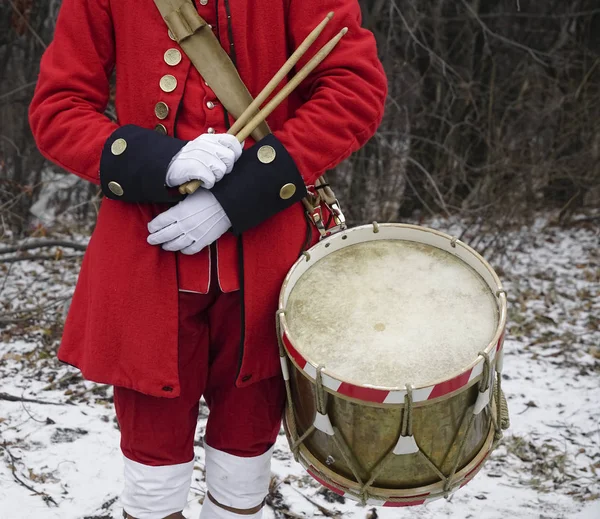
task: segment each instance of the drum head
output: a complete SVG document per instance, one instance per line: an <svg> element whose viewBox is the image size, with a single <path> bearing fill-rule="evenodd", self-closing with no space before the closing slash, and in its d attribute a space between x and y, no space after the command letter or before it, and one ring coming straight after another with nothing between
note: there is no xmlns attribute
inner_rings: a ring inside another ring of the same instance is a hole
<svg viewBox="0 0 600 519"><path fill-rule="evenodd" d="M326 254L306 270L293 284L286 298L285 311L286 323L295 348L311 363L324 366L328 373L340 380L363 386L400 387L410 384L414 387L426 386L448 379L472 365L479 353L487 348L498 330L499 310L495 295L484 279L472 267L452 253L430 244L400 239L371 239L355 243Z"/></svg>

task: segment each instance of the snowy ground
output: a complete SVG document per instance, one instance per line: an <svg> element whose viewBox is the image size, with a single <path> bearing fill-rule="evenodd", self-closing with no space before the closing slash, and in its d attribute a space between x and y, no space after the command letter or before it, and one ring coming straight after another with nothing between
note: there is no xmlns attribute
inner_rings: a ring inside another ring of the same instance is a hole
<svg viewBox="0 0 600 519"><path fill-rule="evenodd" d="M508 290L510 306L506 351L504 388L508 396L512 425L503 442L473 482L446 501L436 501L418 509L365 508L321 490L291 458L284 435L277 444L267 518L340 517L351 519L431 518L496 518L599 519L600 515L600 231L589 222L561 230L540 219L535 226L505 233L502 239L508 246L493 262ZM55 258L5 262L24 253L0 255L0 519L115 519L121 517L118 495L122 479L118 432L112 409L110 388L82 381L75 370L61 365L53 358L66 306L80 261L70 249L55 247L28 251L32 255ZM204 493L202 435L205 413L198 426L196 475L189 498L188 517L197 519ZM448 226L439 222L435 227L448 232Z"/></svg>

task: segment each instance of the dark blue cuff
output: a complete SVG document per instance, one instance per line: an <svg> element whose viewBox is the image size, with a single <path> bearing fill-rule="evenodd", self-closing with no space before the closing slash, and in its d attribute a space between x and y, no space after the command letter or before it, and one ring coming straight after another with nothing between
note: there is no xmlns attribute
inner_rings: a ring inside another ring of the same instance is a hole
<svg viewBox="0 0 600 519"><path fill-rule="evenodd" d="M186 141L160 134L154 131L133 125L126 125L113 132L106 142L102 153L100 165L100 178L102 191L107 198L129 202L170 203L180 201L183 197L176 188L169 188L165 183L167 169L174 155L185 145Z"/></svg>
<svg viewBox="0 0 600 519"><path fill-rule="evenodd" d="M213 187L212 191L232 223L232 231L238 235L266 220L277 213L300 201L307 193L305 184L293 160L281 142L274 135L269 135L243 153L236 163L231 173L227 175Z"/></svg>

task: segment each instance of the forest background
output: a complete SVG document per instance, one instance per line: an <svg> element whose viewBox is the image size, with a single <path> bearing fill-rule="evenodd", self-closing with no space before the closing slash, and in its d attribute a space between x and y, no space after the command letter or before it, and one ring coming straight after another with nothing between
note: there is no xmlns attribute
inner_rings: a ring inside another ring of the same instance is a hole
<svg viewBox="0 0 600 519"><path fill-rule="evenodd" d="M401 220L408 217L455 216L498 226L529 219L539 210L555 209L558 221L568 223L573 214L600 206L600 5L597 0L361 0L365 26L374 32L390 86L385 118L376 136L363 149L329 175L351 223ZM93 225L100 197L98 188L66 174L44 160L37 150L27 122L27 111L36 82L40 57L52 37L60 0L0 0L0 240L42 232L56 222L86 228Z"/></svg>

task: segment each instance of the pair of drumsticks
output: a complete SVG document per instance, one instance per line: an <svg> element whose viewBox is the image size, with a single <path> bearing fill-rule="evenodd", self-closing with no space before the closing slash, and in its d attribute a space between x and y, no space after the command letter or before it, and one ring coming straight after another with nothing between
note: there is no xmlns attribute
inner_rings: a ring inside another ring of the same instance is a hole
<svg viewBox="0 0 600 519"><path fill-rule="evenodd" d="M328 56L348 30L346 26L340 32L321 48L318 52L281 90L278 94L257 113L256 112L262 104L297 63L315 41L335 14L331 11L326 17L306 38L281 68L230 128L227 133L235 136L241 144L248 137L258 125L262 123L319 64ZM200 180L194 180L181 185L179 189L181 194L192 194L203 184Z"/></svg>

